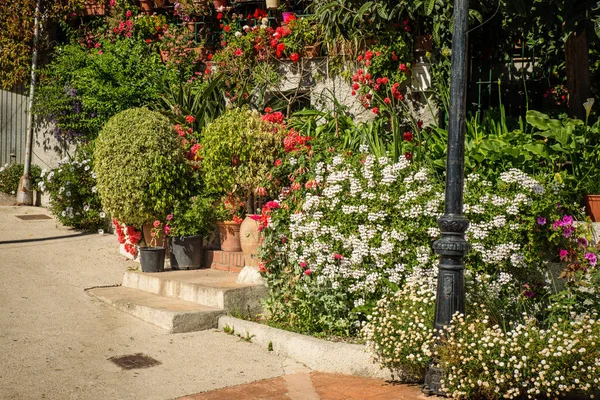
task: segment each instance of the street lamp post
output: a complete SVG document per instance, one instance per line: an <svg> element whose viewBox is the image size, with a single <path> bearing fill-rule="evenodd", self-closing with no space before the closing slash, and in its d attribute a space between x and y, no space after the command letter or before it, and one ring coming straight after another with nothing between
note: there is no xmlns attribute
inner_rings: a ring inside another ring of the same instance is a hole
<svg viewBox="0 0 600 400"><path fill-rule="evenodd" d="M438 275L434 326L439 337L445 325L449 325L453 316L457 312L464 313L464 269L463 260L469 248L464 236L470 222L463 215L464 161L464 144L466 101L468 12L469 8L468 0L454 0L454 27L452 39L452 50L450 88L450 100L445 201L445 214L437 220L441 231L441 239L434 243L433 248L439 256L439 270ZM435 356L434 362L427 371L423 391L430 394L443 394L441 383L442 370L435 363Z"/></svg>

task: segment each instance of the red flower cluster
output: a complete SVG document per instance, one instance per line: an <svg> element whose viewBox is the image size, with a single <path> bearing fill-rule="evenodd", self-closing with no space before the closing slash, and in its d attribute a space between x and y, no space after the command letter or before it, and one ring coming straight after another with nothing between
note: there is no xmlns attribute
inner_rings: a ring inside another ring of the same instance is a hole
<svg viewBox="0 0 600 400"><path fill-rule="evenodd" d="M114 218L112 222L117 234L118 241L120 244L124 244L124 247L127 252L133 256L137 255L137 248L136 244L140 242L142 237L142 232L138 231L132 226L126 226L121 224Z"/></svg>
<svg viewBox="0 0 600 400"><path fill-rule="evenodd" d="M275 33L273 35L274 39L271 40L270 44L273 49L275 49L276 55L277 58L281 58L286 47L284 43L280 42L281 39L291 34L292 32L289 27L285 26L280 26L275 29Z"/></svg>
<svg viewBox="0 0 600 400"><path fill-rule="evenodd" d="M180 137L184 137L188 134L191 134L193 131L194 130L190 127L183 127L179 124L174 125L175 132L177 132Z"/></svg>
<svg viewBox="0 0 600 400"><path fill-rule="evenodd" d="M134 23L131 19L127 19L125 22L121 21L117 27L113 28L113 32L118 35L122 35L121 34L125 37L130 38L132 37L133 27L134 27ZM129 13L128 17L132 15L131 14L130 11L127 12Z"/></svg>
<svg viewBox="0 0 600 400"><path fill-rule="evenodd" d="M277 209L281 207L278 201L270 201L265 203L261 209L261 215L255 215L249 217L258 222L259 224L258 230L259 232L268 227L268 224L271 212L273 209Z"/></svg>
<svg viewBox="0 0 600 400"><path fill-rule="evenodd" d="M283 124L285 118L284 114L278 111L272 113L272 109L268 108L266 109L265 110L266 114L262 115L262 120L273 124Z"/></svg>
<svg viewBox="0 0 600 400"><path fill-rule="evenodd" d="M200 148L201 150L201 145L197 143L191 147L189 152L187 154L187 158L192 161L202 161L202 159L199 153Z"/></svg>
<svg viewBox="0 0 600 400"><path fill-rule="evenodd" d="M308 136L303 136L298 133L295 129L290 129L287 136L284 139L284 151L287 153L304 150L308 150L312 147L307 144L311 138Z"/></svg>
<svg viewBox="0 0 600 400"><path fill-rule="evenodd" d="M297 63L299 61L300 57L298 53L296 52L295 52L290 55L290 60L295 63Z"/></svg>

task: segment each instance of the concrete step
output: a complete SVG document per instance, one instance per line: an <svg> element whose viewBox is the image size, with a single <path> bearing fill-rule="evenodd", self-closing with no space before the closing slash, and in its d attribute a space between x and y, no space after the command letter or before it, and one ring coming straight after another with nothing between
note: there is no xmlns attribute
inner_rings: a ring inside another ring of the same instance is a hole
<svg viewBox="0 0 600 400"><path fill-rule="evenodd" d="M122 311L165 329L170 333L190 332L216 328L218 323L218 317L223 314L222 310L176 299L167 298L154 294L120 286L116 287L96 288L88 290L88 294Z"/></svg>
<svg viewBox="0 0 600 400"><path fill-rule="evenodd" d="M247 315L253 315L262 312L261 298L267 297L267 288L263 285L236 284L238 274L212 269L201 269L199 270L167 270L161 273L145 273L137 271L126 271L123 280L123 287L134 289L170 298L177 299L223 310L228 313Z"/></svg>

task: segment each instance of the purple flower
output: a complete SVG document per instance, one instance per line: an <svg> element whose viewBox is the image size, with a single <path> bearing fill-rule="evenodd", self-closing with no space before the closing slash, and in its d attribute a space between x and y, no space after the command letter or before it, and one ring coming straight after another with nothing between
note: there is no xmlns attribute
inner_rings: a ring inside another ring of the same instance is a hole
<svg viewBox="0 0 600 400"><path fill-rule="evenodd" d="M563 226L563 222L560 220L558 220L553 223L552 228L554 230L558 230L558 228Z"/></svg>
<svg viewBox="0 0 600 400"><path fill-rule="evenodd" d="M562 220L563 224L563 226L568 226L572 225L573 221L573 218L571 216L565 215Z"/></svg>
<svg viewBox="0 0 600 400"><path fill-rule="evenodd" d="M591 266L595 266L597 262L597 258L595 254L590 252L585 254L585 257L589 262Z"/></svg>
<svg viewBox="0 0 600 400"><path fill-rule="evenodd" d="M586 238L580 237L582 238L578 238L577 241L579 244L585 246L583 247L587 247L589 244L588 240Z"/></svg>
<svg viewBox="0 0 600 400"><path fill-rule="evenodd" d="M566 258L568 254L568 251L563 249L561 249L559 253L560 259L562 260Z"/></svg>
<svg viewBox="0 0 600 400"><path fill-rule="evenodd" d="M573 231L574 230L570 227L566 227L563 232L563 234L565 238L569 238L571 235Z"/></svg>
<svg viewBox="0 0 600 400"><path fill-rule="evenodd" d="M545 225L546 223L547 222L545 217L538 217L537 221L538 225Z"/></svg>

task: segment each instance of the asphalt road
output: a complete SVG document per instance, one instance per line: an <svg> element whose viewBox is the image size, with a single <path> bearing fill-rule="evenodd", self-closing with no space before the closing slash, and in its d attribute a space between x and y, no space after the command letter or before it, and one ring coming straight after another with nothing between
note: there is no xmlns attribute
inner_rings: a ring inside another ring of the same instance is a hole
<svg viewBox="0 0 600 400"><path fill-rule="evenodd" d="M63 227L53 219L24 221L15 216L27 214L48 214L44 208L3 206L0 212L0 399L148 399L172 399L181 396L278 376L300 367L292 362L281 358L256 345L216 331L169 335L159 328L113 309L89 297L83 289L95 286L119 284L125 270L136 265L119 255L116 239L111 235L83 235ZM123 370L108 358L141 353L160 361L159 365L143 369Z"/></svg>

